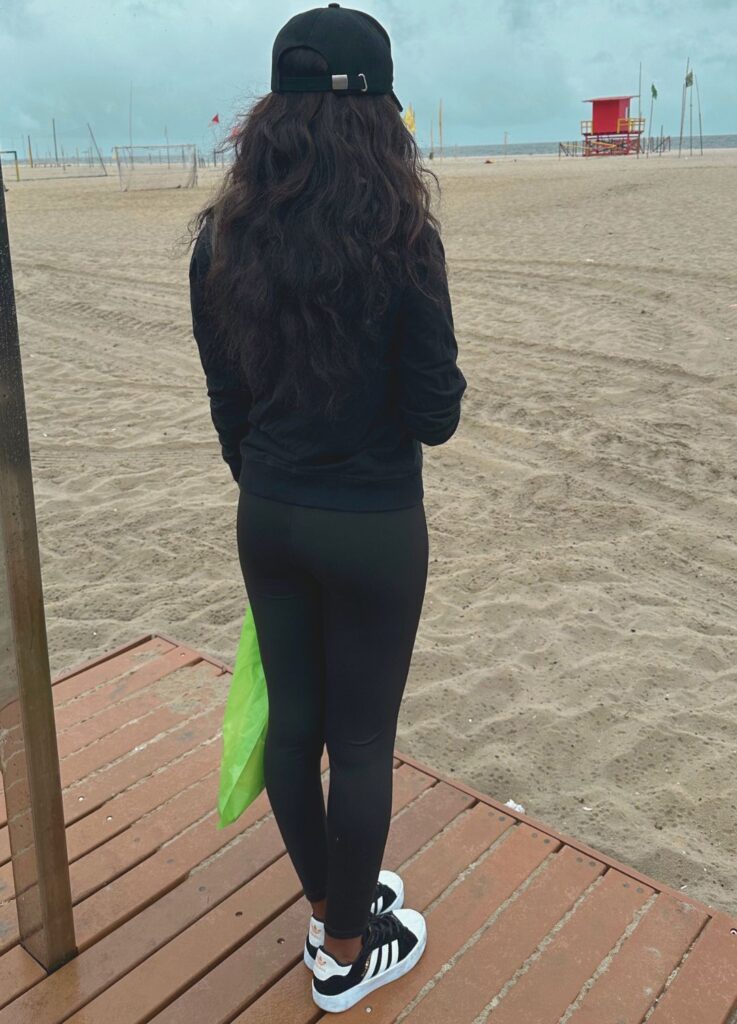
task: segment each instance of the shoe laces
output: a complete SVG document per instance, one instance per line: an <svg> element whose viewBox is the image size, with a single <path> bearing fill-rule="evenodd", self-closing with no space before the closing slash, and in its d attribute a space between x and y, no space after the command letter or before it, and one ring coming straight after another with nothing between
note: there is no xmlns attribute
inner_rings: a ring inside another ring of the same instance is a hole
<svg viewBox="0 0 737 1024"><path fill-rule="evenodd" d="M393 912L388 912L380 915L372 915L369 920L365 949L372 949L391 941L399 936L404 929L402 922L397 918Z"/></svg>
<svg viewBox="0 0 737 1024"><path fill-rule="evenodd" d="M376 897L383 896L386 903L389 902L397 895L383 882L377 882L377 888Z"/></svg>

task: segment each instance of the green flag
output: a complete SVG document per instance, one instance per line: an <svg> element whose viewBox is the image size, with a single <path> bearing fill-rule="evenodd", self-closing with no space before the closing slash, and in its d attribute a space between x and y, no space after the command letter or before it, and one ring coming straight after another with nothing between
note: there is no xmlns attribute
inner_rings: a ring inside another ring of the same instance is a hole
<svg viewBox="0 0 737 1024"><path fill-rule="evenodd" d="M689 87L693 85L693 71L689 71L686 76L685 83L686 87Z"/></svg>
<svg viewBox="0 0 737 1024"><path fill-rule="evenodd" d="M653 99L657 99L658 95L658 93L655 85L654 82L651 86L651 95Z"/></svg>

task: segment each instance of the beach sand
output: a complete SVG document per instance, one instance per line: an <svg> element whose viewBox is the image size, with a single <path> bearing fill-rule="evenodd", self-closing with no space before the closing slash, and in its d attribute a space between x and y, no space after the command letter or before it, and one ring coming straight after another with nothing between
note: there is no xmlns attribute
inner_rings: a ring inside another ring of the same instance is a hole
<svg viewBox="0 0 737 1024"><path fill-rule="evenodd" d="M732 229L737 211L737 150L692 158L617 159L465 158L429 162L442 184L441 214L462 368L469 382L460 430L448 445L425 451L425 487L431 551L429 584L399 728L398 748L504 801L512 797L533 815L662 881L733 913L737 911L737 490L737 276ZM120 194L115 178L7 183L52 671L56 672L156 629L228 661L233 659L246 602L235 549L236 487L220 457L188 317L187 258L180 245L189 216L205 201L213 179L194 190Z"/></svg>

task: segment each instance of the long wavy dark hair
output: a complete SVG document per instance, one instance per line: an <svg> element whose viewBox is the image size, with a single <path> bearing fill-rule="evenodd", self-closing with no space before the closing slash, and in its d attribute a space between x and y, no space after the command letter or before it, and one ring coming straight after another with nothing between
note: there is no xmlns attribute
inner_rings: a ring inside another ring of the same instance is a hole
<svg viewBox="0 0 737 1024"><path fill-rule="evenodd" d="M430 211L431 197L425 174L439 183L435 174L422 166L420 150L389 95L327 93L268 94L256 101L231 138L234 158L214 199L195 218L190 227L193 237L207 226L213 253L204 293L228 354L239 364L254 397L272 394L278 382L280 396L292 407L333 417L366 381L377 351L371 339L391 300L392 289L411 282L434 300L444 262L427 224L437 231L440 224ZM286 75L309 76L327 73L326 61L316 51L301 47L285 53L280 67Z"/></svg>

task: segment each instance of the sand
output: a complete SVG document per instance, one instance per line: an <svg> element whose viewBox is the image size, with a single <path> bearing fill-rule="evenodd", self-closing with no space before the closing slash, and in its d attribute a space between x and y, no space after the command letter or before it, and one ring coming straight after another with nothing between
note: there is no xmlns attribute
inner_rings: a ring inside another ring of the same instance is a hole
<svg viewBox="0 0 737 1024"><path fill-rule="evenodd" d="M460 430L448 445L425 451L425 486L431 550L429 585L400 724L399 749L500 799L515 798L531 815L719 908L737 912L737 493L737 280L732 229L737 211L737 150L691 159L478 159L432 161L442 183L441 212L462 368L469 382ZM191 191L120 194L114 179L10 183L8 193L52 669L55 673L155 629L232 662L246 604L235 550L236 488L219 454L188 318L187 261L177 243L212 182Z"/></svg>

